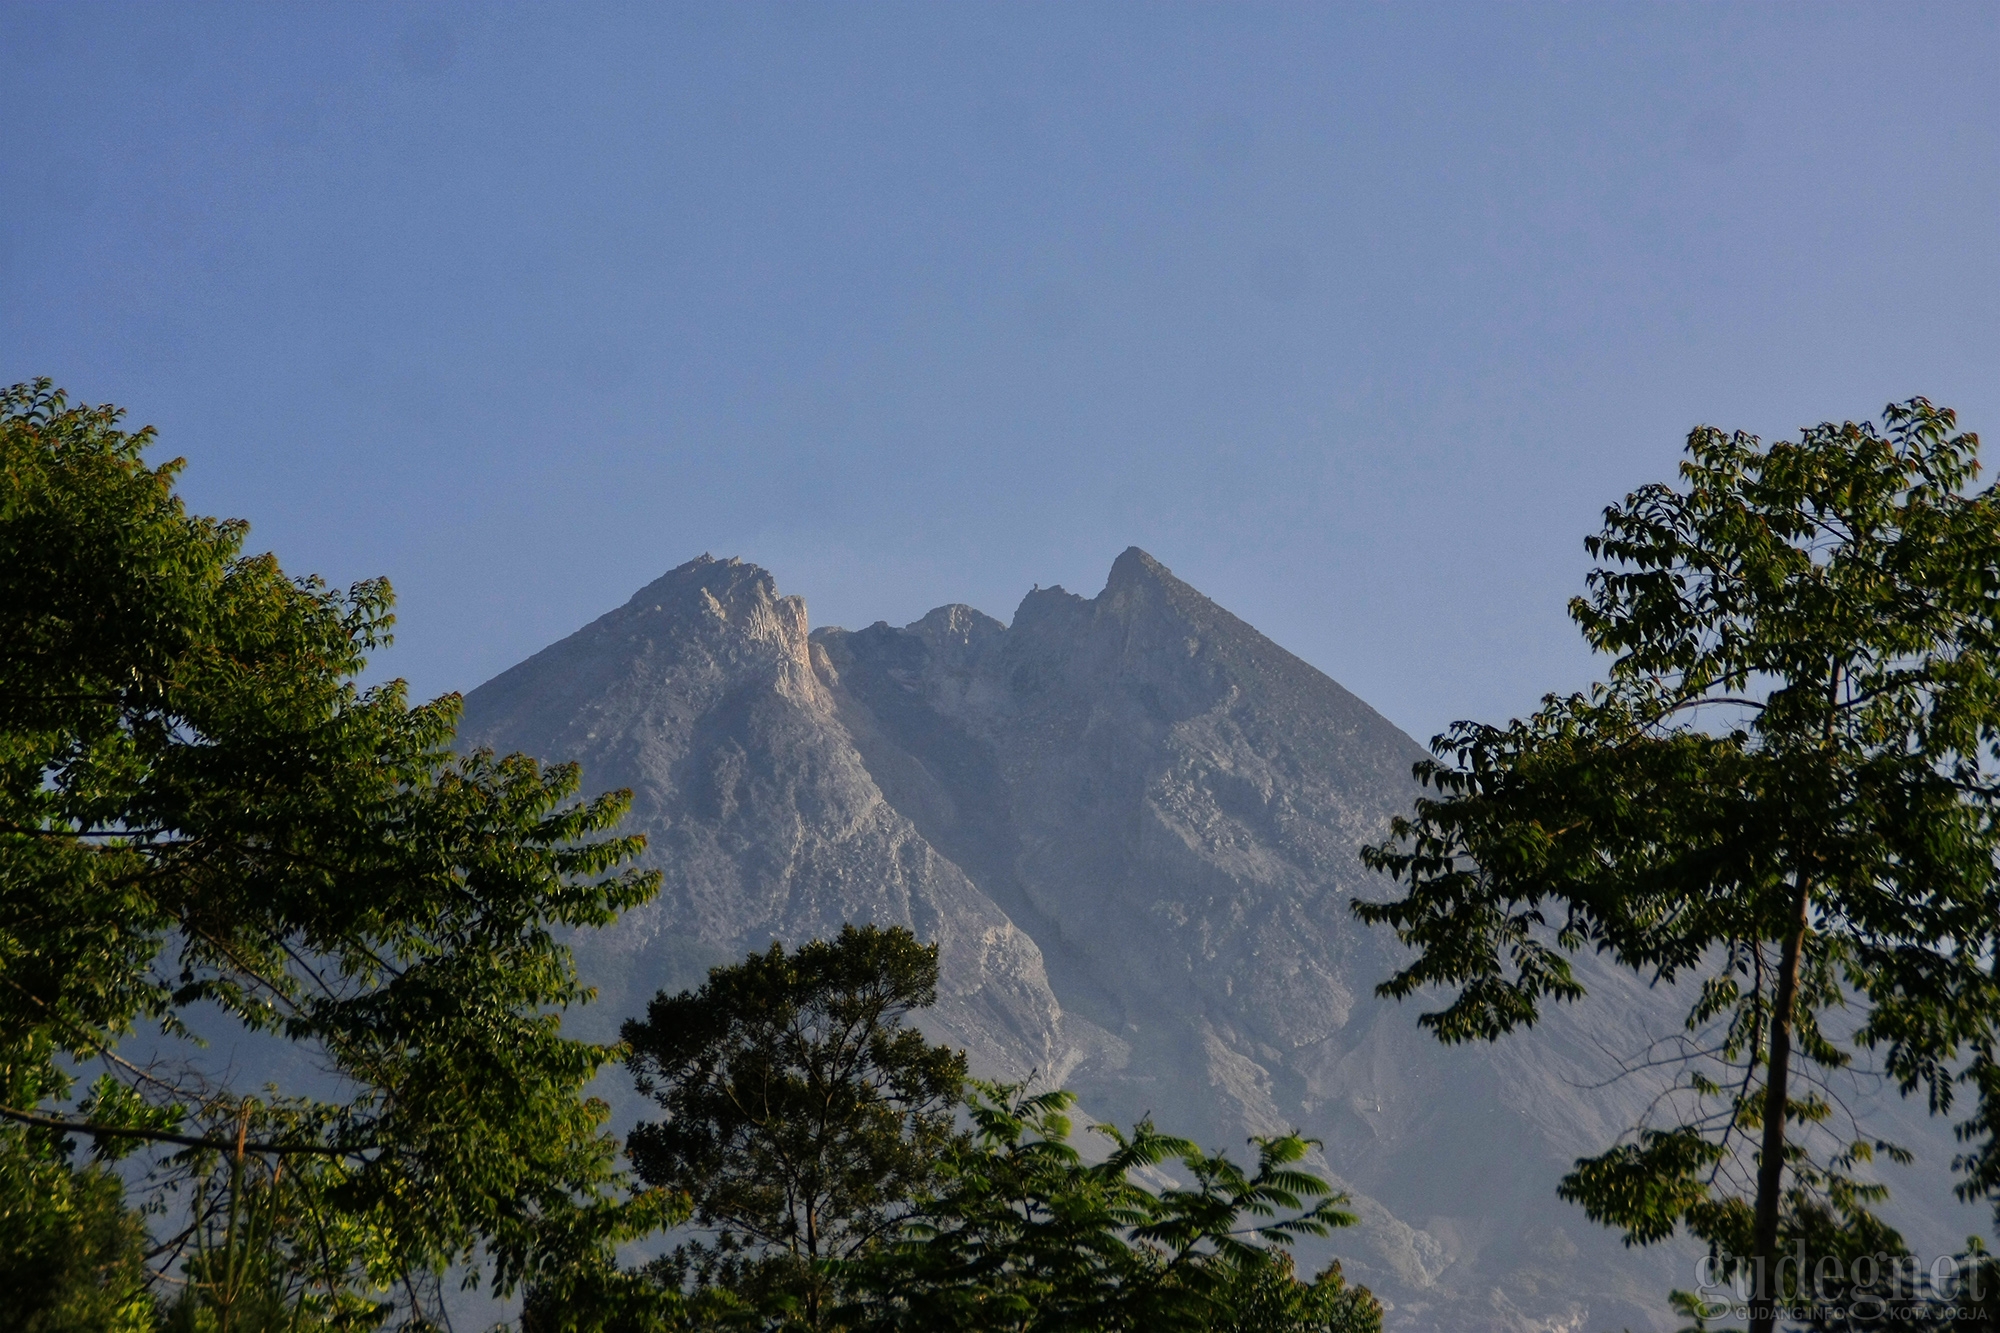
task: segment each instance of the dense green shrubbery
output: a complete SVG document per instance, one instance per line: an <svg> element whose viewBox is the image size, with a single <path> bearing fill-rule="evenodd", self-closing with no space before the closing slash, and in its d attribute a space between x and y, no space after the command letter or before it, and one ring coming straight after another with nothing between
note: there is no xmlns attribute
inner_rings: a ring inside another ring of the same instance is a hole
<svg viewBox="0 0 2000 1333"><path fill-rule="evenodd" d="M102 1165L77 1167L47 1135L16 1127L0 1128L0 1293L6 1293L0 1325L24 1333L142 1333L152 1325L153 1301L148 1282L145 1221L125 1206L122 1181Z"/></svg>

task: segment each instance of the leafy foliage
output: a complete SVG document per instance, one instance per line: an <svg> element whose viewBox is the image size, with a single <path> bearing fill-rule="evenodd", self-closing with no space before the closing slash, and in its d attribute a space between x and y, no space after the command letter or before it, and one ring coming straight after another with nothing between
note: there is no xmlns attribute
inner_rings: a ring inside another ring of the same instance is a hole
<svg viewBox="0 0 2000 1333"><path fill-rule="evenodd" d="M856 1264L856 1288L866 1295L851 1312L852 1328L878 1333L894 1331L1005 1330L1009 1333L1116 1333L1120 1330L1296 1329L1374 1330L1380 1328L1380 1307L1364 1289L1347 1289L1335 1270L1309 1285L1296 1281L1283 1247L1302 1236L1319 1236L1354 1220L1322 1180L1298 1166L1310 1144L1295 1135L1256 1140L1260 1160L1254 1173L1142 1121L1129 1133L1098 1125L1112 1149L1100 1162L1086 1163L1070 1141L1072 1095L1061 1090L1031 1096L1018 1087L975 1083L968 1108L976 1128L972 1140L954 1145L934 1194L916 1203L897 1242L872 1251ZM1191 1184L1155 1191L1135 1177L1171 1162Z"/></svg>
<svg viewBox="0 0 2000 1333"><path fill-rule="evenodd" d="M1886 410L1886 433L1868 424L1821 425L1767 449L1754 437L1701 428L1690 435L1679 487L1646 486L1611 508L1588 550L1604 562L1570 610L1593 649L1613 656L1607 682L1503 727L1458 723L1416 775L1434 791L1367 859L1406 886L1400 901L1355 905L1363 920L1390 925L1418 956L1379 989L1398 999L1443 986L1451 998L1420 1021L1447 1042L1496 1038L1538 1020L1541 1003L1584 997L1569 956L1586 949L1695 994L1684 1033L1664 1049L1687 1069L1630 1139L1573 1171L1561 1192L1641 1245L1684 1228L1734 1259L1769 1258L1809 1231L1873 1232L1880 1190L1859 1171L1884 1146L1844 1119L1824 1080L1869 1049L1906 1094L1922 1089L1934 1111L1948 1110L1964 1073L1981 1091L1965 1190L1989 1193L2000 1176L1992 1133L1994 979L1990 964L2000 917L1991 759L2000 731L2000 507L1989 490L1971 494L1978 440L1920 398ZM1851 1005L1854 1021L1829 1026L1828 1015Z"/></svg>
<svg viewBox="0 0 2000 1333"><path fill-rule="evenodd" d="M102 1165L77 1170L48 1135L15 1127L0 1129L0 1293L0 1329L7 1333L140 1333L151 1328L153 1305L147 1282L144 1220L124 1205L122 1183Z"/></svg>
<svg viewBox="0 0 2000 1333"><path fill-rule="evenodd" d="M684 1192L692 1201L694 1221L716 1233L713 1242L691 1241L662 1270L676 1285L727 1290L756 1310L789 1312L805 1328L825 1328L831 1295L828 1262L847 1259L892 1233L902 1203L924 1187L952 1133L953 1107L966 1071L962 1054L931 1044L904 1019L936 999L937 949L919 944L907 929L849 926L833 941L813 941L788 954L780 943L736 966L714 969L700 991L655 997L644 1019L623 1029L638 1086L668 1113L666 1119L634 1129L627 1150L642 1179L654 1186Z"/></svg>
<svg viewBox="0 0 2000 1333"><path fill-rule="evenodd" d="M1070 1094L972 1082L969 1102L962 1054L929 1043L907 1021L936 998L937 952L903 929L847 926L837 939L770 951L712 971L701 990L657 998L625 1032L639 1085L669 1116L634 1130L627 1149L645 1181L689 1195L695 1223L709 1231L646 1270L681 1305L644 1314L630 1291L611 1285L569 1307L599 1309L604 1328L644 1327L644 1317L691 1329L842 1329L857 1333L966 1330L1320 1330L1378 1330L1381 1310L1364 1289L1348 1288L1335 1267L1308 1284L1293 1276L1286 1245L1352 1221L1325 1183L1299 1165L1311 1145L1294 1135L1260 1141L1254 1173L1142 1122L1128 1134L1100 1126L1111 1148L1104 1160L1087 1164L1071 1141ZM1169 1165L1192 1183L1155 1192L1140 1177ZM555 1327L556 1300L538 1302L535 1327Z"/></svg>
<svg viewBox="0 0 2000 1333"><path fill-rule="evenodd" d="M400 682L359 689L367 654L389 642L391 591L379 580L338 592L242 551L245 525L188 515L173 488L179 462L147 466L151 431L121 432L115 408L73 406L44 381L0 392L0 1056L1 1117L109 1151L139 1145L161 1154L159 1188L178 1190L163 1262L183 1263L199 1292L221 1293L214 1227L252 1205L291 1298L338 1322L379 1320L393 1291L406 1319L424 1319L445 1265L483 1258L501 1289L550 1271L586 1215L651 1227L668 1214L663 1195L628 1204L614 1197L614 1145L581 1087L616 1052L562 1037L559 1011L588 998L553 930L601 924L655 892L656 876L620 868L641 842L607 835L625 810L622 794L575 802L576 768L450 752L457 697L411 707ZM238 1089L197 1058L201 1031L260 1033L302 1046L326 1074L310 1088ZM144 1061L120 1052L143 1025L161 1035ZM76 1073L92 1064L103 1073L79 1102Z"/></svg>
<svg viewBox="0 0 2000 1333"><path fill-rule="evenodd" d="M1348 1286L1338 1261L1329 1262L1310 1282L1298 1280L1290 1251L1272 1248L1259 1261L1242 1267L1228 1293L1230 1317L1220 1328L1228 1333L1380 1333L1383 1308L1366 1288Z"/></svg>

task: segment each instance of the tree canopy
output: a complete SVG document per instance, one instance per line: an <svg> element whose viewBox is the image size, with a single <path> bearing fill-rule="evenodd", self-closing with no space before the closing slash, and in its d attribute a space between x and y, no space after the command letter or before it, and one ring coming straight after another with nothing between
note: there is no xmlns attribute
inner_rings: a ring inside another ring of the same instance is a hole
<svg viewBox="0 0 2000 1333"><path fill-rule="evenodd" d="M1612 658L1606 682L1502 727L1462 722L1437 739L1416 776L1433 791L1366 859L1404 885L1402 899L1354 905L1363 920L1390 925L1417 956L1378 989L1400 999L1441 987L1449 1001L1419 1020L1445 1042L1498 1038L1538 1020L1543 1002L1585 998L1572 956L1591 950L1688 995L1683 1074L1628 1137L1568 1175L1561 1192L1641 1245L1683 1229L1762 1275L1792 1240L1886 1233L1870 1210L1884 1192L1861 1167L1885 1146L1844 1116L1827 1078L1863 1056L1943 1113L1967 1080L1981 1095L1965 1191L1990 1192L1996 1179L1993 949L2000 920L1994 766L2000 740L2000 501L1974 487L1978 441L1947 412L1918 398L1886 409L1883 426L1826 423L1778 444L1704 427L1690 434L1678 486L1647 485L1610 508L1587 549L1602 563L1569 610L1591 648ZM1753 1311L1753 1330L1772 1327L1769 1301Z"/></svg>
<svg viewBox="0 0 2000 1333"><path fill-rule="evenodd" d="M963 1054L931 1043L904 1019L936 999L937 948L920 944L907 929L848 925L834 941L811 941L789 953L779 943L735 966L716 968L698 991L655 997L644 1020L626 1023L624 1035L640 1091L655 1098L667 1117L632 1130L627 1150L642 1180L689 1196L695 1223L714 1232L714 1243L692 1242L678 1252L699 1285L726 1287L757 1307L792 1312L805 1329L829 1326L832 1266L890 1235L907 1200L924 1189L953 1133L953 1113L967 1069Z"/></svg>
<svg viewBox="0 0 2000 1333"><path fill-rule="evenodd" d="M927 1040L909 1019L936 999L937 952L900 927L846 926L835 940L771 949L710 973L701 989L660 996L625 1031L637 1084L668 1114L633 1131L628 1150L644 1181L686 1193L702 1237L686 1239L648 1273L684 1302L676 1315L692 1327L897 1333L1004 1330L1014 1333L1196 1332L1359 1333L1380 1328L1380 1307L1364 1289L1347 1287L1336 1264L1309 1283L1295 1278L1287 1246L1353 1221L1329 1186L1301 1165L1312 1144L1295 1134L1258 1140L1254 1172L1143 1122L1127 1133L1100 1125L1110 1151L1089 1163L1071 1141L1071 1094L967 1081L964 1056ZM615 1324L639 1294L613 1289L605 1306ZM1140 1178L1167 1169L1188 1182L1161 1191Z"/></svg>
<svg viewBox="0 0 2000 1333"><path fill-rule="evenodd" d="M339 592L244 551L245 524L190 515L174 489L180 461L148 465L152 431L123 432L116 408L78 406L41 380L0 392L0 1126L0 1186L70 1171L61 1193L92 1190L79 1154L156 1153L157 1268L220 1300L243 1287L240 1250L254 1214L273 1267L259 1280L312 1318L364 1323L435 1318L437 1278L450 1263L479 1263L501 1289L542 1273L614 1206L614 1143L582 1086L614 1051L563 1037L560 1011L587 998L555 930L601 924L656 891L656 875L622 868L641 843L610 834L626 806L622 794L578 802L576 768L451 751L457 697L411 706L401 682L359 686L367 655L389 643L391 592L379 579ZM292 1085L239 1086L201 1056L200 1037L261 1033L309 1051L319 1071Z"/></svg>
<svg viewBox="0 0 2000 1333"><path fill-rule="evenodd" d="M974 1082L967 1108L976 1129L944 1158L936 1190L914 1201L897 1241L865 1254L858 1264L853 1328L871 1333L941 1333L999 1330L1005 1333L1191 1333L1254 1328L1271 1333L1380 1333L1381 1305L1363 1288L1347 1288L1336 1263L1308 1284L1293 1276L1289 1245L1354 1222L1340 1195L1300 1163L1313 1144L1295 1134L1254 1140L1259 1162L1253 1172L1143 1121L1128 1132L1100 1124L1111 1149L1101 1160L1087 1163L1071 1141L1073 1096L1061 1090L1031 1095L1018 1086ZM1163 1190L1147 1186L1138 1175L1164 1167L1177 1172L1186 1182Z"/></svg>

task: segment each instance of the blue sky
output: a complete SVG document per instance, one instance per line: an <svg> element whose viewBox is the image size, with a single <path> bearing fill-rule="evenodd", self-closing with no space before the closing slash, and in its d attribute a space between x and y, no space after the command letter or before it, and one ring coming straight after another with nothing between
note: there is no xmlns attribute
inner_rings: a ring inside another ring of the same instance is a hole
<svg viewBox="0 0 2000 1333"><path fill-rule="evenodd" d="M400 642L382 664L425 693L469 687L616 604L659 572L705 550L762 562L825 623L903 622L954 599L1005 617L1032 583L1095 593L1116 553L1134 543L1423 737L1459 715L1499 719L1592 672L1561 610L1586 567L1581 540L1606 502L1669 471L1696 421L1779 434L1922 392L2000 438L2000 6L1321 5L89 6L0 3L0 379L50 375L85 399L121 402L189 461L184 489L202 510L245 517L294 572L391 577L401 594Z"/></svg>

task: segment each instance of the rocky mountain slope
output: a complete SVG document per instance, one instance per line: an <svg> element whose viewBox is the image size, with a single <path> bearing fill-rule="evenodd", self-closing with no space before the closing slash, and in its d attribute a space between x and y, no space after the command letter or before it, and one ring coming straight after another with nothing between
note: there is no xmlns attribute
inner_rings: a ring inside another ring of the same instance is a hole
<svg viewBox="0 0 2000 1333"><path fill-rule="evenodd" d="M656 902L578 946L608 1018L636 1012L653 991L697 983L706 967L777 939L804 940L850 920L905 924L941 945L944 995L928 1024L989 1074L1067 1083L1094 1116L1127 1122L1145 1114L1216 1146L1295 1127L1325 1141L1324 1165L1354 1194L1363 1223L1333 1241L1350 1270L1391 1302L1390 1326L1417 1329L1669 1328L1665 1291L1691 1284L1692 1257L1677 1249L1632 1253L1553 1196L1554 1181L1578 1153L1597 1150L1631 1119L1645 1088L1600 1084L1614 1061L1672 1026L1672 1009L1625 977L1601 976L1592 1003L1500 1046L1445 1050L1415 1029L1415 1012L1372 997L1394 962L1394 940L1353 923L1348 898L1386 892L1355 856L1411 798L1416 744L1346 690L1212 603L1136 547L1119 557L1098 597L1038 588L1005 624L964 605L941 607L909 626L808 632L806 608L756 565L702 557L666 574L614 611L471 693L460 742L582 761L590 788L627 787L666 887Z"/></svg>

